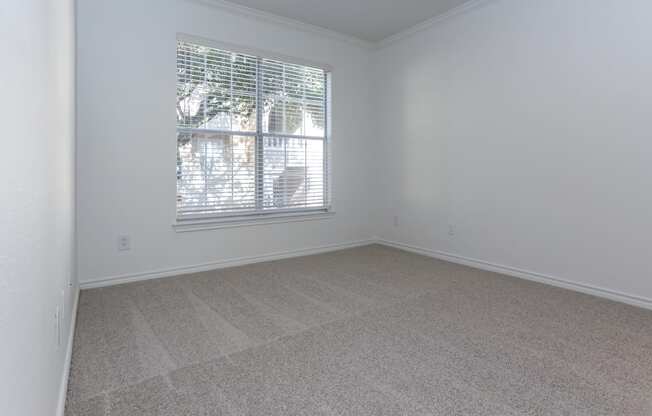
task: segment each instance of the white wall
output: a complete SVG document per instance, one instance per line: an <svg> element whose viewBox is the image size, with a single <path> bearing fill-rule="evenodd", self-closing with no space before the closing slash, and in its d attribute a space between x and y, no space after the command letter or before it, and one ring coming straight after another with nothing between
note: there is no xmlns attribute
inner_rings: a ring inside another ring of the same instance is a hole
<svg viewBox="0 0 652 416"><path fill-rule="evenodd" d="M214 7L183 0L78 0L78 112L79 271L80 281L89 282L125 275L180 268L225 260L362 240L371 236L366 204L372 173L359 166L368 166L369 154L364 151L372 138L367 129L369 97L369 52L355 44L224 11ZM335 217L328 220L184 233L174 231L176 183L175 87L176 36L178 32L333 65L333 176ZM120 234L131 235L133 249L129 252L117 252L117 239Z"/></svg>
<svg viewBox="0 0 652 416"><path fill-rule="evenodd" d="M79 121L78 193L79 279L91 283L122 276L170 270L233 259L362 240L377 234L384 239L550 276L652 300L652 282L646 260L652 223L652 194L646 191L652 181L648 114L652 98L652 58L647 43L652 31L646 21L652 9L648 1L596 0L589 5L583 0L494 0L374 52L343 41L185 0L79 0L78 81ZM332 220L228 229L179 234L173 230L175 186L174 84L175 36L180 32L333 65L334 107L333 179L336 216ZM133 250L119 253L116 239L121 233L131 235ZM371 93L369 72L375 72L375 94ZM382 145L377 151L367 151L375 143ZM393 226L393 215L399 215L399 226ZM448 234L450 224L456 229L453 237Z"/></svg>
<svg viewBox="0 0 652 416"><path fill-rule="evenodd" d="M74 244L74 1L32 0L11 0L0 3L0 43L3 56L0 71L2 82L2 99L0 105L2 159L1 168L3 184L0 188L0 354L0 413L9 416L35 416L54 415L59 402L64 371L73 300L76 289L73 264ZM55 314L57 307L63 310L60 346L57 340Z"/></svg>
<svg viewBox="0 0 652 416"><path fill-rule="evenodd" d="M647 261L652 223L652 170L649 113L652 103L652 55L649 51L651 3L642 0L585 2L580 0L497 0L378 51L371 66L369 52L352 44L180 0L79 0L79 106L78 183L79 273L85 281L235 258L367 239L377 231L385 239L541 273L652 300L652 281ZM4 341L0 346L0 402L5 415L52 415L58 403L76 283L74 268L74 46L73 1L25 0L0 4L0 37L4 56L2 113L3 177L8 186L0 187L0 335ZM333 65L335 219L322 221L176 234L173 229L175 184L174 83L175 36L178 31ZM119 255L115 241L119 234L132 235L133 251ZM64 310L61 345L57 345L55 314L57 307ZM367 71L376 68L377 95L371 96ZM377 154L365 151L377 139L382 144ZM375 120L377 137L366 128ZM448 236L449 225L455 226L456 235ZM393 225L393 215L400 215L398 227ZM373 202L382 208L369 212Z"/></svg>
<svg viewBox="0 0 652 416"><path fill-rule="evenodd" d="M530 271L652 300L652 269L650 265L652 223L652 146L651 133L652 85L652 55L650 51L652 3L647 0L501 0L495 0L381 49L376 55L379 140L383 143L378 159L392 167L379 170L378 190L385 191L378 219L381 238ZM448 225L455 226L456 236L448 236ZM393 226L393 215L400 215L398 228Z"/></svg>

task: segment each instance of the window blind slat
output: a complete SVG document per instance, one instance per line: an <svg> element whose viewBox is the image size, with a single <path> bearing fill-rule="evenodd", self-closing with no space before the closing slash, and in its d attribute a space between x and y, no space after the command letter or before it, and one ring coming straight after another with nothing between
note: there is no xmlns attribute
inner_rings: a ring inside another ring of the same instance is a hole
<svg viewBox="0 0 652 416"><path fill-rule="evenodd" d="M177 41L177 212L180 219L199 216L267 213L327 208L328 164L326 134L326 76L323 70L216 49L183 41Z"/></svg>

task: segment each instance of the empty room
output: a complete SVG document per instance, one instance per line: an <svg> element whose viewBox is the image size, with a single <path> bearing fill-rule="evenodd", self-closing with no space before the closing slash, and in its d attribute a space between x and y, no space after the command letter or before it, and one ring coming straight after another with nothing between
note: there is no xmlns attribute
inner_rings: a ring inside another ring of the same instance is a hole
<svg viewBox="0 0 652 416"><path fill-rule="evenodd" d="M640 0L4 0L0 6L4 186L0 190L0 415L12 416L652 416L652 1Z"/></svg>

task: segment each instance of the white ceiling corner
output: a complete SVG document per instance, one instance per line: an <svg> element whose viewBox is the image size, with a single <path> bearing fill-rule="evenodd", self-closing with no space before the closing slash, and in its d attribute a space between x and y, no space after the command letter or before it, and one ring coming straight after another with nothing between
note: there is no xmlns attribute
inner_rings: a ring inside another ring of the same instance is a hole
<svg viewBox="0 0 652 416"><path fill-rule="evenodd" d="M291 27L297 30L329 37L365 48L371 49L375 47L375 43L364 40L357 37L335 31L321 26L315 25L287 17L235 3L231 1L221 0L184 0L222 9L232 13L273 23L275 23Z"/></svg>
<svg viewBox="0 0 652 416"><path fill-rule="evenodd" d="M214 6L233 12L264 20L287 25L300 30L324 35L346 41L365 48L382 47L427 28L439 22L459 14L491 0L404 0L400 3L392 0L229 0L190 0Z"/></svg>

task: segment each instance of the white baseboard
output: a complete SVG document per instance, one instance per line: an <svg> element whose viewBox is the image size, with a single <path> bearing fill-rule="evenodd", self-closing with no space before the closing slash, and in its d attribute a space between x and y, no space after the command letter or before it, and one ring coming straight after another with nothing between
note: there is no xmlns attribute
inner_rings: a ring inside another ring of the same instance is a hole
<svg viewBox="0 0 652 416"><path fill-rule="evenodd" d="M251 256L161 270L116 276L89 281L81 282L80 289L87 289L103 287L141 281L239 266L243 265L322 253L375 244L380 244L462 265L563 288L647 309L652 310L652 299L628 294L599 287L571 281L547 275L453 254L378 238L372 239L279 252L256 256Z"/></svg>
<svg viewBox="0 0 652 416"><path fill-rule="evenodd" d="M62 377L60 386L59 399L56 414L58 416L64 416L68 383L70 372L74 338L76 324L77 312L79 300L80 288L75 289L70 326L67 343L67 347Z"/></svg>
<svg viewBox="0 0 652 416"><path fill-rule="evenodd" d="M442 260L475 268L550 285L567 289L639 307L652 310L652 299L637 296L623 293L595 286L570 281L538 273L470 258L449 253L414 246L406 244L382 239L376 240L380 244Z"/></svg>
<svg viewBox="0 0 652 416"><path fill-rule="evenodd" d="M377 242L374 238L369 240L365 240L327 245L303 249L292 250L272 253L256 256L251 256L206 263L146 272L115 276L96 280L84 281L80 283L80 289L87 289L111 286L128 283L200 272L276 260L322 253L340 250L373 244Z"/></svg>

